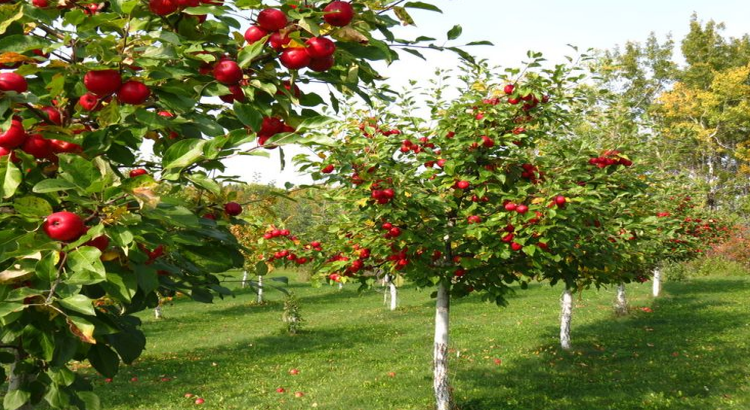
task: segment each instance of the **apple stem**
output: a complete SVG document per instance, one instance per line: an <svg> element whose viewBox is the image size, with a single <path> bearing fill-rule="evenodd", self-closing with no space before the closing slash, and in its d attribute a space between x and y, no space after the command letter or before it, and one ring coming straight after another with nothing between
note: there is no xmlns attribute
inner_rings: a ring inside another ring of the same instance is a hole
<svg viewBox="0 0 750 410"><path fill-rule="evenodd" d="M570 288L566 286L561 298L561 316L560 339L561 348L565 350L571 350L571 345L570 334L572 317L573 303L572 293Z"/></svg>

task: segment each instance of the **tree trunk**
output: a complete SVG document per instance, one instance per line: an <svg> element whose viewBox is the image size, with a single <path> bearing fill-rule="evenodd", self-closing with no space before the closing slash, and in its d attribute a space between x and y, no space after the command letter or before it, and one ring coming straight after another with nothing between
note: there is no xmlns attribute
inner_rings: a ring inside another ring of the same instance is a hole
<svg viewBox="0 0 750 410"><path fill-rule="evenodd" d="M387 288L390 281L389 277L391 276L387 274L385 274L383 278L384 294L384 302L383 300L384 305L388 305L388 299L390 295L386 288Z"/></svg>
<svg viewBox="0 0 750 410"><path fill-rule="evenodd" d="M625 283L620 283L617 288L617 292L615 306L615 310L616 314L621 315L626 315L628 310L627 305L626 293L625 288Z"/></svg>
<svg viewBox="0 0 750 410"><path fill-rule="evenodd" d="M659 268L655 268L653 273L652 284L652 289L653 297L657 297L660 295L661 287L661 272Z"/></svg>
<svg viewBox="0 0 750 410"><path fill-rule="evenodd" d="M447 288L443 282L438 285L436 305L433 366L434 370L434 388L437 410L453 410L452 394L448 374L448 353L449 331L449 318L450 302Z"/></svg>
<svg viewBox="0 0 750 410"><path fill-rule="evenodd" d="M158 306L154 308L154 313L155 319L162 319L163 317L161 305L158 305Z"/></svg>
<svg viewBox="0 0 750 410"><path fill-rule="evenodd" d="M263 301L263 277L259 275L258 278L257 303L262 305Z"/></svg>
<svg viewBox="0 0 750 410"><path fill-rule="evenodd" d="M249 276L248 272L246 269L243 273L243 275L241 283L241 288L246 288L248 284Z"/></svg>
<svg viewBox="0 0 750 410"><path fill-rule="evenodd" d="M17 365L23 361L22 356L20 350L14 349L15 360L10 366L8 376L8 393L11 393L12 391L20 389L25 383L30 376L22 374L17 374L16 371ZM36 407L31 404L27 402L27 403L16 409L18 410L32 410Z"/></svg>
<svg viewBox="0 0 750 410"><path fill-rule="evenodd" d="M389 283L390 303L390 310L396 310L397 306L398 297L397 296L397 288L393 282L392 279Z"/></svg>
<svg viewBox="0 0 750 410"><path fill-rule="evenodd" d="M342 284L344 283L340 282L338 284L338 288L339 290L343 290L344 285Z"/></svg>
<svg viewBox="0 0 750 410"><path fill-rule="evenodd" d="M571 350L571 343L570 334L572 318L573 302L572 291L566 287L561 297L561 314L560 337L560 344L562 349L567 350Z"/></svg>

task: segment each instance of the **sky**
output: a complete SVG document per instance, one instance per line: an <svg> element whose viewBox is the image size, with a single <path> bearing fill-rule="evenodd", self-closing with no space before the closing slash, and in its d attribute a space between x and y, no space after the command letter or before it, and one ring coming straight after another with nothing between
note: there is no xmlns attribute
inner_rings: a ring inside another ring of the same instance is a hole
<svg viewBox="0 0 750 410"><path fill-rule="evenodd" d="M400 27L395 33L401 38L432 37L442 41L450 28L457 24L462 26L462 35L449 45L460 45L473 41L488 40L495 45L470 47L471 53L495 65L520 66L528 50L542 52L547 59L553 62L563 62L563 57L572 53L567 44L575 45L582 51L589 48L610 49L630 41L643 42L652 31L662 42L669 34L678 43L688 32L691 15L695 12L702 23L711 20L725 23L724 37L740 37L750 32L747 23L750 19L750 1L746 0L603 0L528 0L524 1L490 0L425 0L441 9L443 13L409 9L417 26ZM228 160L226 175L236 175L248 182L270 183L281 186L288 181L297 184L311 182L308 178L297 173L288 160L285 170L281 170L277 150L273 150L269 159L258 157L244 157ZM455 66L457 60L451 53L426 53L428 60L423 61L404 52L401 60L387 66L383 65L381 72L396 89L406 85L410 79L425 80L437 67L448 68ZM290 158L300 151L294 148L285 148L286 157ZM676 61L680 61L680 55L675 55Z"/></svg>

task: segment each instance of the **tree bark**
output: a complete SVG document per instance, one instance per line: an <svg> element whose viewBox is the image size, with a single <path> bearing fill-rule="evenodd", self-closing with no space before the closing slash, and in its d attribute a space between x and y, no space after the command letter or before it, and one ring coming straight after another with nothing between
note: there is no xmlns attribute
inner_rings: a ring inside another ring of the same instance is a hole
<svg viewBox="0 0 750 410"><path fill-rule="evenodd" d="M387 289L390 279L389 280L390 275L386 273L383 277L384 295L384 302L383 300L384 305L388 305L388 299L390 295Z"/></svg>
<svg viewBox="0 0 750 410"><path fill-rule="evenodd" d="M259 275L258 278L257 303L262 305L263 301L263 277Z"/></svg>
<svg viewBox="0 0 750 410"><path fill-rule="evenodd" d="M615 306L615 310L616 314L621 315L626 315L628 311L627 304L626 292L624 283L620 283L617 288L617 292Z"/></svg>
<svg viewBox="0 0 750 410"><path fill-rule="evenodd" d="M246 288L248 283L249 277L248 271L246 269L243 273L243 275L241 283L241 288Z"/></svg>
<svg viewBox="0 0 750 410"><path fill-rule="evenodd" d="M652 284L652 291L653 297L657 297L660 295L662 283L661 285L661 272L660 268L655 268L653 273Z"/></svg>
<svg viewBox="0 0 750 410"><path fill-rule="evenodd" d="M438 285L436 305L433 365L434 375L434 390L437 410L453 410L452 392L449 381L448 372L448 353L449 331L449 318L450 302L447 288L443 282Z"/></svg>
<svg viewBox="0 0 750 410"><path fill-rule="evenodd" d="M571 342L570 335L572 318L573 302L572 291L567 287L566 287L561 297L561 314L560 337L560 344L562 349L567 350L571 350Z"/></svg>
<svg viewBox="0 0 750 410"><path fill-rule="evenodd" d="M158 305L158 306L154 308L154 313L155 319L162 319L163 317L161 305Z"/></svg>
<svg viewBox="0 0 750 410"><path fill-rule="evenodd" d="M23 358L20 349L14 349L15 360L10 366L8 376L8 393L21 388L30 377L21 373L17 373L16 371L18 364L22 362ZM36 407L31 404L27 402L16 410L32 410Z"/></svg>

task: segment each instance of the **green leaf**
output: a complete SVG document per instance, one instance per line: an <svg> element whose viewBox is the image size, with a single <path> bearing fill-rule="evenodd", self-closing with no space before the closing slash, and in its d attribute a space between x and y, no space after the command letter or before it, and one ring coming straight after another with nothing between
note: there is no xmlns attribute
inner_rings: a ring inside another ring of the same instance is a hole
<svg viewBox="0 0 750 410"><path fill-rule="evenodd" d="M85 295L79 294L59 300L60 305L70 310L92 316L96 315L93 305L93 301Z"/></svg>
<svg viewBox="0 0 750 410"><path fill-rule="evenodd" d="M67 408L70 404L70 398L67 392L61 389L54 383L50 384L47 392L43 398L54 408Z"/></svg>
<svg viewBox="0 0 750 410"><path fill-rule="evenodd" d="M113 226L106 231L108 235L113 241L117 246L123 247L127 247L133 241L134 237L132 233L127 227L121 226Z"/></svg>
<svg viewBox="0 0 750 410"><path fill-rule="evenodd" d="M422 2L408 2L404 4L405 9L406 8L411 8L427 10L442 13L442 10L435 6L431 4Z"/></svg>
<svg viewBox="0 0 750 410"><path fill-rule="evenodd" d="M145 348L146 344L146 339L143 332L133 327L127 327L124 331L107 336L111 346L114 347L124 363L130 364L136 360L141 354Z"/></svg>
<svg viewBox="0 0 750 410"><path fill-rule="evenodd" d="M28 402L31 396L29 392L22 390L15 389L17 390L12 390L5 395L3 402L3 406L5 410L15 410L22 406Z"/></svg>
<svg viewBox="0 0 750 410"><path fill-rule="evenodd" d="M51 367L46 372L52 381L58 385L67 386L71 385L75 380L75 374L71 370L66 367L59 367L61 368Z"/></svg>
<svg viewBox="0 0 750 410"><path fill-rule="evenodd" d="M100 282L106 280L106 271L100 259L101 255L101 251L95 247L87 246L83 246L69 253L67 262L67 266L74 272L68 282L72 282L83 279L87 283L75 283L78 284L91 284ZM81 274L78 276L75 274Z"/></svg>
<svg viewBox="0 0 750 410"><path fill-rule="evenodd" d="M258 110L251 106L247 104L242 104L236 101L233 103L233 108L238 119L245 125L249 127L256 132L259 131L262 123L263 114Z"/></svg>
<svg viewBox="0 0 750 410"><path fill-rule="evenodd" d="M57 252L53 251L49 251L39 260L35 266L35 273L37 277L47 282L52 282L56 277L57 273L57 269L55 265L55 262L57 258Z"/></svg>
<svg viewBox="0 0 750 410"><path fill-rule="evenodd" d="M33 187L32 191L36 193L45 193L52 192L63 191L76 188L76 185L66 180L62 179L46 179L39 182Z"/></svg>
<svg viewBox="0 0 750 410"><path fill-rule="evenodd" d="M6 302L0 303L0 318L12 313L16 312L20 312L28 306L22 303L18 303L10 302L4 301Z"/></svg>
<svg viewBox="0 0 750 410"><path fill-rule="evenodd" d="M14 199L13 207L19 215L43 218L49 215L53 212L52 206L45 200L43 198L30 196Z"/></svg>
<svg viewBox="0 0 750 410"><path fill-rule="evenodd" d="M402 7L397 6L393 7L394 12L399 19L402 23L404 25L415 25L415 23L413 19L409 14L407 10L403 7Z"/></svg>
<svg viewBox="0 0 750 410"><path fill-rule="evenodd" d="M38 37L29 35L17 34L15 35L10 35L0 39L0 52L7 52L24 53L36 49L41 49L51 43Z"/></svg>
<svg viewBox="0 0 750 410"><path fill-rule="evenodd" d="M79 391L75 394L85 403L85 410L101 410L101 406L99 397L93 392L89 391Z"/></svg>
<svg viewBox="0 0 750 410"><path fill-rule="evenodd" d="M186 246L181 249L181 253L191 262L197 266L209 272L219 273L224 272L233 268L242 266L244 259L238 250L228 247L221 243L208 243L204 246Z"/></svg>
<svg viewBox="0 0 750 410"><path fill-rule="evenodd" d="M0 35L5 33L8 27L14 22L22 18L24 14L23 13L22 3L19 2L14 4L6 4L0 5Z"/></svg>
<svg viewBox="0 0 750 410"><path fill-rule="evenodd" d="M467 43L466 46L485 45L489 46L493 46L494 45L493 43L489 41L484 40L482 41L475 41Z"/></svg>
<svg viewBox="0 0 750 410"><path fill-rule="evenodd" d="M88 360L97 371L106 377L114 377L117 373L119 369L119 364L120 360L117 354L107 346L99 343L92 346L87 355Z"/></svg>
<svg viewBox="0 0 750 410"><path fill-rule="evenodd" d="M462 27L459 25L455 25L448 31L447 36L448 40L454 40L458 38L462 33Z"/></svg>
<svg viewBox="0 0 750 410"><path fill-rule="evenodd" d="M188 176L187 179L194 183L195 185L208 191L216 195L221 195L221 186L215 181L210 178L204 174L199 173L195 173Z"/></svg>
<svg viewBox="0 0 750 410"><path fill-rule="evenodd" d="M197 139L188 139L177 142L166 151L162 160L163 167L167 170L180 170L200 160L203 156L203 147L207 140Z"/></svg>
<svg viewBox="0 0 750 410"><path fill-rule="evenodd" d="M315 19L307 18L302 18L298 23L301 28L309 33L315 37L320 36L319 20Z"/></svg>
<svg viewBox="0 0 750 410"><path fill-rule="evenodd" d="M263 261L260 261L256 263L255 267L256 275L261 276L265 276L268 272L268 268L267 264Z"/></svg>
<svg viewBox="0 0 750 410"><path fill-rule="evenodd" d="M106 281L101 283L101 286L106 290L108 294L120 300L120 301L130 303L137 290L138 284L137 276L132 274L125 274L121 275L113 272L108 272Z"/></svg>
<svg viewBox="0 0 750 410"><path fill-rule="evenodd" d="M251 63L253 59L260 55L263 50L266 43L263 39L250 45L244 47L239 51L238 56L238 65L243 69L248 67Z"/></svg>
<svg viewBox="0 0 750 410"><path fill-rule="evenodd" d="M103 187L101 176L99 172L91 162L77 155L69 154L60 154L59 157L60 176L69 182L72 183L90 193L100 191Z"/></svg>
<svg viewBox="0 0 750 410"><path fill-rule="evenodd" d="M321 115L305 119L304 121L297 126L297 132L300 133L310 130L318 128L322 128L332 124L336 122L334 118L326 116Z"/></svg>
<svg viewBox="0 0 750 410"><path fill-rule="evenodd" d="M0 193L3 198L8 198L14 195L15 192L22 180L22 175L20 170L10 160L10 155L5 156L0 158L0 184Z"/></svg>

